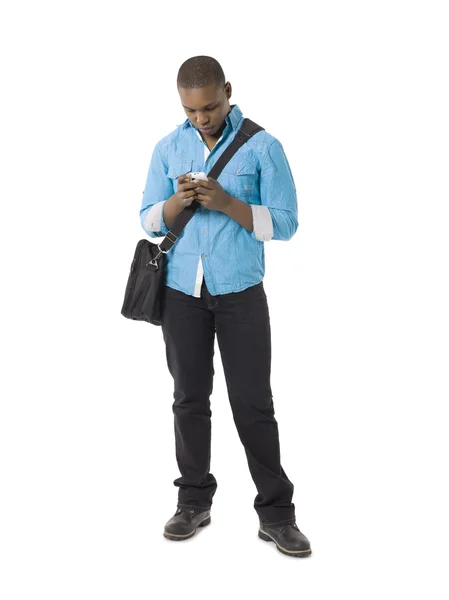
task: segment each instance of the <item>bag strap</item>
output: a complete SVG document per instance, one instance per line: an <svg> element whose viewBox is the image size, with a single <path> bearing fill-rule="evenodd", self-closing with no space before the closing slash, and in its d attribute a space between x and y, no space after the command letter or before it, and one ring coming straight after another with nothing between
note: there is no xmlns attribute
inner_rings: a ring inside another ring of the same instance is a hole
<svg viewBox="0 0 449 600"><path fill-rule="evenodd" d="M265 128L248 118L245 118L235 137L229 146L228 146L207 175L210 175L213 179L217 179L224 167L239 149L244 144L254 135ZM190 205L185 208L177 217L174 224L162 241L158 246L160 251L153 261L158 258L161 253L167 253L175 243L179 237L180 233L193 216L200 205L197 201L193 201Z"/></svg>

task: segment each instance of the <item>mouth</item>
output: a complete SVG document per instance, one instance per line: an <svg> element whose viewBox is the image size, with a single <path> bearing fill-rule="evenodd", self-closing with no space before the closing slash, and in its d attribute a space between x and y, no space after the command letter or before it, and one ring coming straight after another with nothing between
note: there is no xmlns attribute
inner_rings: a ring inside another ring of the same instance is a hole
<svg viewBox="0 0 449 600"><path fill-rule="evenodd" d="M205 128L200 128L199 127L200 131L207 132L212 130L214 128L212 127L209 127Z"/></svg>

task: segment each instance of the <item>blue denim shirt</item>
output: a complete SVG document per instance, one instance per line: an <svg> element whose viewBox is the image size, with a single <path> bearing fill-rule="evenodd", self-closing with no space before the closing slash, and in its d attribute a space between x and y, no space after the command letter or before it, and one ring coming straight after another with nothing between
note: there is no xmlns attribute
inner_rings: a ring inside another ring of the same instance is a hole
<svg viewBox="0 0 449 600"><path fill-rule="evenodd" d="M165 284L188 295L200 297L203 276L210 294L215 295L241 291L262 281L265 273L264 242L272 240L290 240L298 228L297 195L292 173L281 143L264 130L257 133L242 146L223 169L217 180L228 194L250 205L253 215L253 232L249 231L224 213L200 206L166 256ZM163 237L168 231L163 214L163 205L178 189L178 175L194 171L203 171L207 174L234 138L245 117L236 103L226 117L226 127L211 152L197 128L187 119L157 143L152 154L140 211L141 226L150 237Z"/></svg>

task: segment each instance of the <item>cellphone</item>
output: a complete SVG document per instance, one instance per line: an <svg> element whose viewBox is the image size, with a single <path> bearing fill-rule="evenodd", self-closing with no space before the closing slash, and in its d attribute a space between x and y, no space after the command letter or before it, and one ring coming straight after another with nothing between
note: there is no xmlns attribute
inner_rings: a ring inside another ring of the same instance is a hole
<svg viewBox="0 0 449 600"><path fill-rule="evenodd" d="M208 181L208 179L206 173L202 172L192 172L188 174L189 176L189 180L191 181L195 181L199 180Z"/></svg>

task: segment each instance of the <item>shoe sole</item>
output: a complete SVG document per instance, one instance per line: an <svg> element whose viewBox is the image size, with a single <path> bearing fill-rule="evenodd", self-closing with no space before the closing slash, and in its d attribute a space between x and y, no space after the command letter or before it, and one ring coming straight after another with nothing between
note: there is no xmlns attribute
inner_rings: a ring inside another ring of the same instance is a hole
<svg viewBox="0 0 449 600"><path fill-rule="evenodd" d="M204 527L211 523L211 518L209 515L209 517L202 521L193 531L186 534L176 534L170 533L164 530L163 535L168 539L175 541L182 541L190 538L196 533L196 529L199 527Z"/></svg>
<svg viewBox="0 0 449 600"><path fill-rule="evenodd" d="M294 551L281 547L275 539L265 532L259 528L258 536L263 540L269 542L274 542L278 550L282 553L290 556L297 557L304 557L309 556L312 552L311 548L303 550L296 550Z"/></svg>

